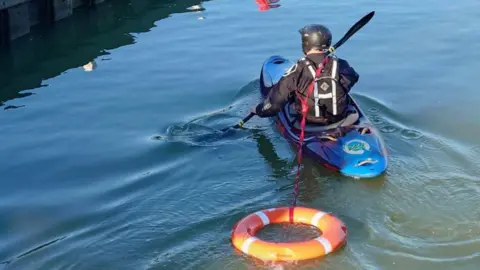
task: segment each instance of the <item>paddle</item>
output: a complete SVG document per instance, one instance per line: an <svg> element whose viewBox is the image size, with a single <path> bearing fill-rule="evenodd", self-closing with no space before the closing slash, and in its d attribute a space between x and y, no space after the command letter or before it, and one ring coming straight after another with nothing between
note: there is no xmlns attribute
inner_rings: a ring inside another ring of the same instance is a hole
<svg viewBox="0 0 480 270"><path fill-rule="evenodd" d="M223 132L231 128L238 128L243 126L245 122L246 122L252 118L255 114L254 113L250 113L248 116L243 119L237 124L233 126L229 127L227 127L221 130Z"/></svg>
<svg viewBox="0 0 480 270"><path fill-rule="evenodd" d="M375 13L375 11L372 11L363 17L352 26L347 32L334 46L330 47L326 53L326 56L331 53L333 52L341 46L359 30L364 26L371 20ZM222 131L226 131L230 128L236 128L241 127L256 114L250 113L248 116L243 119L237 124L235 126L229 127L222 129Z"/></svg>
<svg viewBox="0 0 480 270"><path fill-rule="evenodd" d="M335 50L339 47L343 45L346 41L371 20L375 13L375 11L372 11L366 15L351 27L343 37L343 38L338 41L335 45L329 48L327 55Z"/></svg>

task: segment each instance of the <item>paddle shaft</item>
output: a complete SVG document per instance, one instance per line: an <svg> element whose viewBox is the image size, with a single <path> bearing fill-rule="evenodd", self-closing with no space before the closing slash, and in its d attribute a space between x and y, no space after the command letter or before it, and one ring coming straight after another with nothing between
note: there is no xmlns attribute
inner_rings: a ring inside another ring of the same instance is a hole
<svg viewBox="0 0 480 270"><path fill-rule="evenodd" d="M248 116L241 120L238 124L233 127L235 128L242 127L245 123L246 122L250 120L255 114L254 113L250 113Z"/></svg>
<svg viewBox="0 0 480 270"><path fill-rule="evenodd" d="M245 123L246 122L252 118L255 114L254 113L250 113L248 116L243 119L237 124L231 127L228 127L221 130L224 131L225 131L229 129L230 128L237 128L242 127Z"/></svg>

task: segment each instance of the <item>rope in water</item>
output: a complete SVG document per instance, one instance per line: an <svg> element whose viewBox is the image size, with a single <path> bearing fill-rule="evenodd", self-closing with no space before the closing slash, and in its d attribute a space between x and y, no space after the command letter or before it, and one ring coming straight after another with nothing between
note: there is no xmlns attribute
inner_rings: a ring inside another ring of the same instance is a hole
<svg viewBox="0 0 480 270"><path fill-rule="evenodd" d="M292 205L290 209L290 222L293 223L293 209L296 205L299 192L300 174L301 163L302 163L303 150L304 134L306 122L306 116L308 109L307 101L312 92L314 88L314 84L316 83L315 79L319 76L325 65L328 60L327 55L319 66L316 71L316 75L312 82L309 86L307 90L307 94L304 99L301 95L297 94L297 98L301 100L302 109L301 132L299 138L299 147L297 155L297 168L295 184L294 189L294 197Z"/></svg>

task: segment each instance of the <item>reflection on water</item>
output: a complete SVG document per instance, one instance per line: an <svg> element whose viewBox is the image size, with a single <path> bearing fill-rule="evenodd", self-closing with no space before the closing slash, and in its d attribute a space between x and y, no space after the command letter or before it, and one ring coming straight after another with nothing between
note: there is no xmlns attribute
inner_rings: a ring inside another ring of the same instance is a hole
<svg viewBox="0 0 480 270"><path fill-rule="evenodd" d="M287 176L291 174L291 171L295 164L293 164L286 159L280 158L276 152L274 146L270 140L266 136L261 133L257 131L252 131L253 135L253 139L256 140L258 153L263 157L266 162L271 168L273 172L272 176L278 179L283 179Z"/></svg>
<svg viewBox="0 0 480 270"><path fill-rule="evenodd" d="M87 64L83 65L83 69L87 72L90 72L94 70L95 68L96 70L97 64L95 60L92 61L88 62Z"/></svg>
<svg viewBox="0 0 480 270"><path fill-rule="evenodd" d="M193 12L197 13L203 14L203 11L206 9L200 4L196 5L195 5L188 8L190 10L195 11ZM206 17L204 16L199 16L198 19L201 20L206 19Z"/></svg>
<svg viewBox="0 0 480 270"><path fill-rule="evenodd" d="M291 193L290 198L293 200L295 180L295 175L297 168L297 161L293 146L292 149L292 157L291 161L279 157L275 149L273 144L268 137L257 131L252 131L254 140L256 140L258 153L260 154L273 171L272 177L274 177L279 183L278 191ZM323 189L322 184L327 181L327 177L334 174L306 157L305 157L302 162L302 166L301 170L299 192L298 198L303 203L309 203L320 197ZM281 181L286 179L289 181L285 182Z"/></svg>
<svg viewBox="0 0 480 270"><path fill-rule="evenodd" d="M10 109L23 107L19 100L13 101L18 104L7 104L8 102L31 95L19 92L28 89L35 89L41 87L43 81L57 76L70 69L81 67L87 72L94 70L98 62L97 58L101 61L109 60L103 56L109 55L109 50L136 43L133 33L148 32L158 20L162 20L174 13L201 12L205 9L200 4L209 1L191 0L180 1L174 0L166 3L151 0L145 1L119 0L100 5L93 9L84 9L77 12L70 18L57 22L53 29L45 29L34 27L28 36L14 41L10 49L0 50L0 106L6 106Z"/></svg>
<svg viewBox="0 0 480 270"><path fill-rule="evenodd" d="M250 130L253 134L253 138L257 143L257 151L271 168L273 172L270 176L274 177L279 183L283 183L282 180L288 179L287 183L281 185L277 190L291 192L293 197L293 190L295 182L295 175L297 168L297 162L296 149L290 145L291 153L291 160L283 159L279 157L272 142L268 137L257 130ZM302 160L299 191L299 200L305 203L312 202L321 197L321 193L326 191L325 189L331 181L349 181L353 179L342 176L337 172L329 170L307 156L304 156ZM366 188L375 189L381 188L387 180L387 175L381 175L372 179L353 180Z"/></svg>
<svg viewBox="0 0 480 270"><path fill-rule="evenodd" d="M258 8L260 11L264 11L268 10L272 8L277 8L281 6L281 5L277 3L281 0L255 0L258 6Z"/></svg>

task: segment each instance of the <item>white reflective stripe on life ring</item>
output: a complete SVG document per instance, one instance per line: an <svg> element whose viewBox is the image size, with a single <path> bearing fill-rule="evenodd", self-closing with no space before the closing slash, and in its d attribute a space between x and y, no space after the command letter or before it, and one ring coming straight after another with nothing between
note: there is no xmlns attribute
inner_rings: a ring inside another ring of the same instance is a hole
<svg viewBox="0 0 480 270"><path fill-rule="evenodd" d="M324 212L319 212L315 214L311 221L311 223L313 226L317 226L318 223L323 216L327 214Z"/></svg>
<svg viewBox="0 0 480 270"><path fill-rule="evenodd" d="M242 248L242 252L245 252L243 253L248 254L248 250L250 245L255 241L259 239L258 238L253 236L249 238L243 243L241 250Z"/></svg>
<svg viewBox="0 0 480 270"><path fill-rule="evenodd" d="M262 221L264 227L265 226L271 223L270 222L270 221L267 215L264 215L266 214L262 212L264 211L259 211L255 213Z"/></svg>
<svg viewBox="0 0 480 270"><path fill-rule="evenodd" d="M315 238L315 240L322 244L323 248L324 246L325 254L326 254L330 253L332 250L332 246L329 240L326 238L322 236Z"/></svg>

